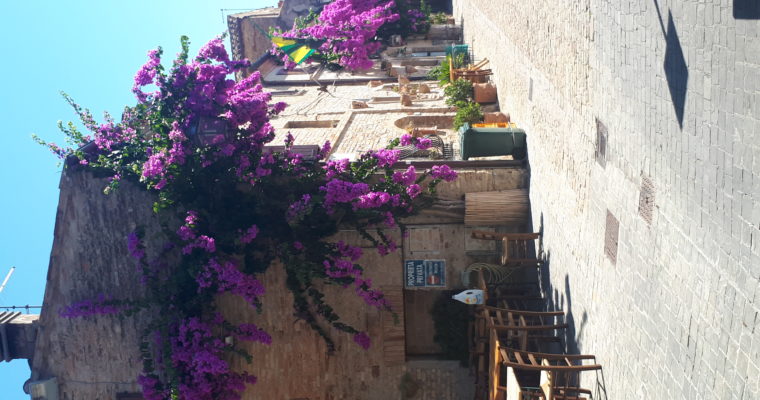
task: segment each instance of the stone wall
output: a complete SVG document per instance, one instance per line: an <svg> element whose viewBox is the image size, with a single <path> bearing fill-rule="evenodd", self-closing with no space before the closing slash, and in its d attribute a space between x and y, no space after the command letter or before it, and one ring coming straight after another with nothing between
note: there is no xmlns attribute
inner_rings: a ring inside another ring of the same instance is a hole
<svg viewBox="0 0 760 400"><path fill-rule="evenodd" d="M565 309L569 313L568 350L596 354L605 370L583 375L582 384L595 390L597 398L747 399L759 397L760 338L757 329L760 306L760 90L760 21L733 19L733 3L726 0L706 4L695 1L577 1L454 0L455 17L464 25L465 41L473 47L476 58L489 57L499 91L500 105L528 135L534 226L544 228L544 246L550 259L542 273L550 307ZM597 148L602 135L607 148Z"/></svg>
<svg viewBox="0 0 760 400"><path fill-rule="evenodd" d="M231 57L236 60L247 59L253 63L261 57L267 51L271 49L272 44L267 32L271 28L275 28L280 26L280 8L276 7L269 7L246 12L228 15L227 22L230 35L231 53ZM254 72L250 68L246 73Z"/></svg>
<svg viewBox="0 0 760 400"><path fill-rule="evenodd" d="M155 200L150 195L126 183L113 194L107 196L102 193L108 182L75 168L65 169L61 177L60 196L48 273L34 356L31 365L33 381L56 377L59 383L59 399L114 399L120 392L141 392L135 380L142 368L139 346L139 339L147 316L144 311L133 318L120 318L116 316L103 316L69 319L58 316L59 311L72 303L105 295L115 298L139 298L143 290L134 264L127 251L126 238L138 225L145 226L147 238L159 233L158 222L149 205Z"/></svg>

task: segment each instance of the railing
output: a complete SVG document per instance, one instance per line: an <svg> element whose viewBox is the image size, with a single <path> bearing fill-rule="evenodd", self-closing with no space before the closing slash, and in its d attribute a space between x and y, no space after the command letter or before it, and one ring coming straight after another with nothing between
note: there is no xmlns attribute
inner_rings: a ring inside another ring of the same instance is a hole
<svg viewBox="0 0 760 400"><path fill-rule="evenodd" d="M26 305L22 306L0 306L0 310L25 310L24 312L28 314L29 314L31 309L40 309L43 307L41 306L35 306Z"/></svg>

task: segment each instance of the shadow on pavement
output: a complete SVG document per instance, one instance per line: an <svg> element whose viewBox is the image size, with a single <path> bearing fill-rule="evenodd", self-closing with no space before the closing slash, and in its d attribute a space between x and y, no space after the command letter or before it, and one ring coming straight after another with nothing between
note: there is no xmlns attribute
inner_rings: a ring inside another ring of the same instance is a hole
<svg viewBox="0 0 760 400"><path fill-rule="evenodd" d="M674 23L672 14L670 10L668 12L668 22L667 31L664 25L657 0L654 0L654 2L663 34L666 42L665 59L663 65L668 86L676 115L681 129L683 128L683 123L686 94L689 74L680 40Z"/></svg>
<svg viewBox="0 0 760 400"><path fill-rule="evenodd" d="M733 17L736 19L760 19L760 1L756 0L733 0Z"/></svg>
<svg viewBox="0 0 760 400"><path fill-rule="evenodd" d="M563 344L560 352L568 354L580 354L579 344L583 339L584 330L589 317L585 310L577 321L573 309L570 279L570 275L566 274L564 278L564 285L557 287L552 284L551 277L552 262L551 257L551 251L543 251L543 235L545 228L542 214L540 218L540 226L539 231L543 234L539 246L539 254L543 253L543 263L538 273L538 278L541 290L545 298L545 308L550 311L561 310L565 312L565 322L569 325L562 333ZM593 400L608 400L604 375L604 369L595 372L596 380L594 387L589 387L593 392Z"/></svg>

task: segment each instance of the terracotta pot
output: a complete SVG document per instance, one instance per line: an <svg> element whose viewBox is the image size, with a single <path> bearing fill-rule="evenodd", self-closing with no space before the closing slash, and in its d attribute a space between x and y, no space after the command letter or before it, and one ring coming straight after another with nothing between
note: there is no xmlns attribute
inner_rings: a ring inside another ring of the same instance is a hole
<svg viewBox="0 0 760 400"><path fill-rule="evenodd" d="M426 136L427 135L433 135L437 134L437 128L431 127L419 127L417 128L413 128L412 132L412 136L417 138Z"/></svg>
<svg viewBox="0 0 760 400"><path fill-rule="evenodd" d="M497 92L497 88L491 83L478 83L473 85L474 94L474 98L475 102L480 103L492 103L498 101Z"/></svg>
<svg viewBox="0 0 760 400"><path fill-rule="evenodd" d="M510 115L500 112L491 112L489 113L484 113L484 123L505 123L510 122Z"/></svg>

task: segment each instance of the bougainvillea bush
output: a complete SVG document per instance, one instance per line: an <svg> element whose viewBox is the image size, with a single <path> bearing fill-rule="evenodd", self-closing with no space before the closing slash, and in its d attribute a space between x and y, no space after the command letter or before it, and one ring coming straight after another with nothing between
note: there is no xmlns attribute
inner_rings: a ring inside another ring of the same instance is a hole
<svg viewBox="0 0 760 400"><path fill-rule="evenodd" d="M273 339L253 323L236 324L226 320L215 309L215 296L223 292L238 295L258 310L266 306L261 299L266 289L256 277L272 265L282 265L287 275L287 286L294 296L294 315L306 321L324 338L329 351L335 350L329 327L352 336L358 346L369 348L371 337L343 322L333 307L323 301L322 284L334 284L356 293L358 301L383 310L391 309L381 293L374 288L358 261L363 254L360 248L327 239L340 229L355 228L383 254L396 250L396 244L380 230L400 226L398 222L432 200L438 182L456 179L456 173L445 166L417 172L413 166L398 170L392 169L399 155L395 145L413 143L422 148L430 144L407 135L392 142L387 148L365 153L356 161L325 159L331 144L325 143L317 160L307 160L293 150L293 138L289 135L280 148L266 147L275 137L269 118L285 109L285 103L272 103L270 94L263 90L257 72L238 82L230 79L231 74L249 63L230 60L219 37L202 47L197 57L188 59L188 38L182 38L183 49L167 72L162 65L162 49L150 51L148 61L137 73L133 90L138 103L126 109L119 123L107 116L105 123L96 123L90 113L67 97L90 134L83 133L73 124L61 127L75 147L66 149L44 142L72 168L82 168L110 178L106 193L128 180L157 195L154 210L164 216L166 241L149 240L139 229L124 240L149 295L145 298L121 299L102 296L73 304L60 312L64 317L84 317L100 314L131 314L149 308L157 318L145 332L141 348L145 370L139 378L146 399L236 399L256 377L230 368L229 358L237 355L252 360L236 343L247 341L269 346Z"/></svg>
<svg viewBox="0 0 760 400"><path fill-rule="evenodd" d="M403 37L413 34L422 34L427 32L430 26L428 15L430 14L430 7L426 4L425 0L394 0L393 5L391 9L393 13L398 14L399 18L383 25L379 28L377 34L380 39L387 42L392 35L400 35Z"/></svg>
<svg viewBox="0 0 760 400"><path fill-rule="evenodd" d="M405 36L409 33L423 29L427 23L425 14L412 6L409 0L336 0L324 6L318 15L312 14L306 19L297 20L288 32L274 32L275 35L292 39L298 39L317 44L318 53L312 56L313 59L335 63L350 70L365 69L371 68L373 63L369 56L380 50L382 40L394 34ZM272 51L283 59L290 68L294 65L288 61L288 57L275 46Z"/></svg>

